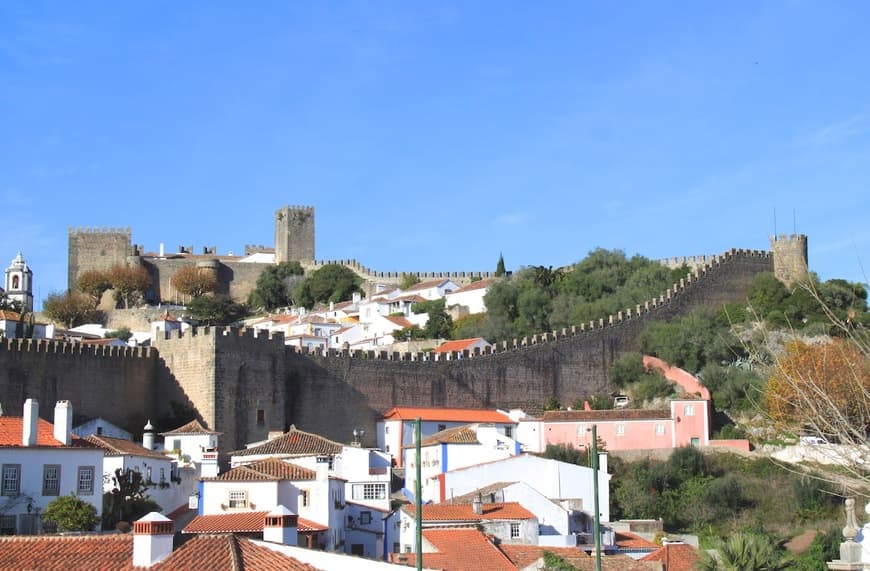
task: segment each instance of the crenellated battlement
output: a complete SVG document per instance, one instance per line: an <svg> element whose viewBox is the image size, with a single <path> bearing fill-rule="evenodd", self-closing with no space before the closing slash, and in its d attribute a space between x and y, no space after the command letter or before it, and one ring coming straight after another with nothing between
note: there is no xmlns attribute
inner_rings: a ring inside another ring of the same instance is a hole
<svg viewBox="0 0 870 571"><path fill-rule="evenodd" d="M41 339L3 339L0 343L0 351L13 351L27 353L42 353L58 355L72 355L103 358L111 357L137 359L148 358L152 357L152 347L125 347L87 344L79 342L60 341Z"/></svg>
<svg viewBox="0 0 870 571"><path fill-rule="evenodd" d="M77 228L69 227L69 236L91 236L95 235L110 236L118 236L125 237L129 239L131 235L131 228L129 227L124 228L102 227L78 227Z"/></svg>
<svg viewBox="0 0 870 571"><path fill-rule="evenodd" d="M451 279L463 283L470 281L473 277L482 279L496 277L494 272L486 271L460 271L426 272L415 271L403 272L385 272L375 270L363 265L355 259L341 259L337 260L314 260L311 266L315 269L331 264L342 265L352 270L360 276L367 280L373 280L386 281L392 283L398 283L408 274L421 280L440 279Z"/></svg>

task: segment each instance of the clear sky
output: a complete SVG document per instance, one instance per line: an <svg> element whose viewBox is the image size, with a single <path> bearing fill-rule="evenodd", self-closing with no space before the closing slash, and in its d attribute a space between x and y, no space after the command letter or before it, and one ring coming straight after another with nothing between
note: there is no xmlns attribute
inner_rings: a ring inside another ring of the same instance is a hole
<svg viewBox="0 0 870 571"><path fill-rule="evenodd" d="M246 243L273 245L273 212L287 203L316 207L316 251L318 259L353 258L380 271L493 271L501 251L508 267L572 264L599 245L653 258L719 253L730 248L768 249L773 229L808 234L810 267L822 277L866 282L870 257L870 2L481 2L451 2L0 2L0 263L7 264L20 249L34 270L37 305L52 291L66 289L68 227L131 227L134 242L154 252L162 241L170 251L183 244L241 253Z"/></svg>

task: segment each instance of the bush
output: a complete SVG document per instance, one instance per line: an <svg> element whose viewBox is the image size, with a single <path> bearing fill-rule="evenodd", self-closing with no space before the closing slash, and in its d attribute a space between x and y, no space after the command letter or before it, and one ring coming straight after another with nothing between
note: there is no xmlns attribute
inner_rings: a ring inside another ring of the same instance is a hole
<svg viewBox="0 0 870 571"><path fill-rule="evenodd" d="M610 374L611 380L617 387L623 387L628 384L636 382L642 378L646 372L643 362L643 356L639 353L630 353L622 356L614 361L610 369Z"/></svg>
<svg viewBox="0 0 870 571"><path fill-rule="evenodd" d="M649 401L659 397L667 397L673 394L673 385L664 376L660 371L653 371L648 374L644 375L642 379L633 385L631 389L636 399L640 401Z"/></svg>
<svg viewBox="0 0 870 571"><path fill-rule="evenodd" d="M65 496L60 496L48 504L42 512L43 519L57 524L57 528L59 532L78 531L92 531L99 522L96 507L80 499L72 493Z"/></svg>

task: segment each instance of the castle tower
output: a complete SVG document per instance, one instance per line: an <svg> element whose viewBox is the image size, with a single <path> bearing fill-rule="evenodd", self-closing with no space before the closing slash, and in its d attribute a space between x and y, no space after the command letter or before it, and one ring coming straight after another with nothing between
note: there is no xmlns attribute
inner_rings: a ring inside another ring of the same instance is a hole
<svg viewBox="0 0 870 571"><path fill-rule="evenodd" d="M774 275L789 288L799 282L806 282L808 278L808 262L807 235L797 235L787 235L771 236L770 241L774 264Z"/></svg>
<svg viewBox="0 0 870 571"><path fill-rule="evenodd" d="M20 305L22 312L31 312L33 307L32 282L32 272L20 251L5 271L5 278L4 285L7 297L10 301L17 301Z"/></svg>
<svg viewBox="0 0 870 571"><path fill-rule="evenodd" d="M130 229L101 229L96 228L74 229L70 228L69 232L68 265L68 289L76 290L79 277L83 272L90 270L107 270L117 264L125 264L132 252L131 237Z"/></svg>
<svg viewBox="0 0 870 571"><path fill-rule="evenodd" d="M314 239L315 235L314 226L314 207L286 206L275 212L275 259L276 263L292 261L309 262L315 259Z"/></svg>

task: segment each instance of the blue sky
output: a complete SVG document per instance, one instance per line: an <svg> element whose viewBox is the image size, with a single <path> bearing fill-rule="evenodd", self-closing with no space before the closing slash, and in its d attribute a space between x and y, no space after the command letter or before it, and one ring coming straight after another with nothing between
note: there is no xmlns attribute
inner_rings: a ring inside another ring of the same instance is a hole
<svg viewBox="0 0 870 571"><path fill-rule="evenodd" d="M154 251L162 241L173 251L180 243L240 253L246 243L273 244L273 212L285 204L315 205L317 258L352 258L381 271L444 271L493 270L501 251L509 269L536 264L559 266L580 260L594 247L618 248L652 258L719 253L732 247L767 249L776 210L777 230L809 235L810 267L822 277L866 282L870 264L870 33L870 5L865 2L317 2L58 2L0 2L0 264L22 250L35 273L37 302L66 286L68 227L131 227L134 241Z"/></svg>

